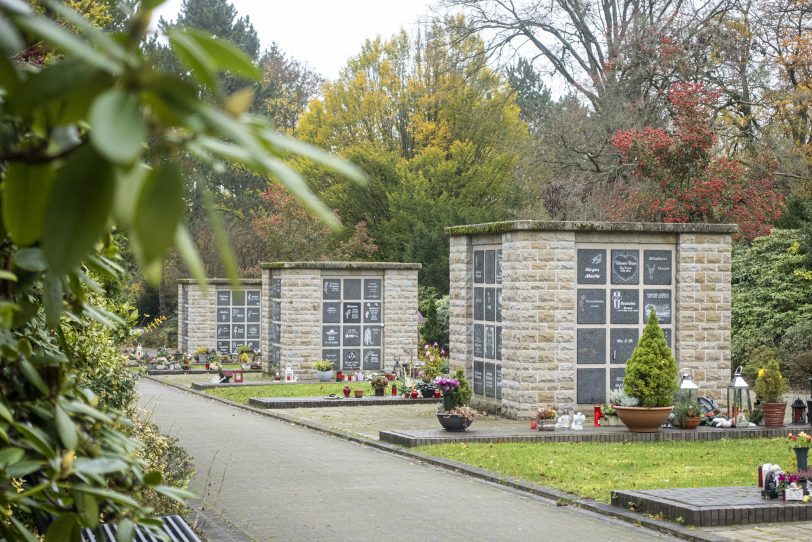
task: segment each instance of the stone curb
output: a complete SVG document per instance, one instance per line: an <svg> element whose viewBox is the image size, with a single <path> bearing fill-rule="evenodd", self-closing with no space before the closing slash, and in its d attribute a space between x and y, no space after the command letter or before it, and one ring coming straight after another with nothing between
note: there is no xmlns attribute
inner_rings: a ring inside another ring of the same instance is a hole
<svg viewBox="0 0 812 542"><path fill-rule="evenodd" d="M318 424L300 421L278 413L236 403L175 384L161 381L148 375L141 376L167 386L236 408L309 429L358 444L374 448L445 469L510 488L514 490L603 515L691 542L723 542L729 539L710 533L701 533L686 527L636 513L590 499L585 499L571 493L502 475L455 461L437 458L415 452L390 444L380 442L327 428Z"/></svg>

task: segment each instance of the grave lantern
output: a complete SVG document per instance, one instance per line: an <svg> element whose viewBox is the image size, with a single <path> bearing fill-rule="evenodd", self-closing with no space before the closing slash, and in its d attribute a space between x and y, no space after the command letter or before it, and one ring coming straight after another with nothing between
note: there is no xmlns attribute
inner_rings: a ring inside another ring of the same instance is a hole
<svg viewBox="0 0 812 542"><path fill-rule="evenodd" d="M687 368L683 368L680 372L681 381L680 384L680 390L687 392L688 397L689 401L692 401L692 394L694 390L698 390L698 385L695 384L692 379L692 373L691 369Z"/></svg>
<svg viewBox="0 0 812 542"><path fill-rule="evenodd" d="M398 358L397 357L394 365L393 368L393 372L397 378L401 377L400 376L401 365Z"/></svg>
<svg viewBox="0 0 812 542"><path fill-rule="evenodd" d="M806 406L802 400L798 396L791 406L792 412L792 424L802 425L804 422L804 413L806 409Z"/></svg>
<svg viewBox="0 0 812 542"><path fill-rule="evenodd" d="M732 379L727 389L728 418L733 419L744 410L746 396L747 412L752 412L752 406L749 393L749 386L742 376L742 366L739 366L735 371Z"/></svg>

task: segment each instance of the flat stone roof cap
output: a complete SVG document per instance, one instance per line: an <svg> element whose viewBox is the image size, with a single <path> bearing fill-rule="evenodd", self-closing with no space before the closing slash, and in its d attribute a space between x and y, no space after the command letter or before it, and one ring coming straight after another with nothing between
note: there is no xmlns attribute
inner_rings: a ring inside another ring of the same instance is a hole
<svg viewBox="0 0 812 542"><path fill-rule="evenodd" d="M735 233L739 230L737 224L679 223L612 222L582 221L554 221L516 220L467 225L450 226L445 228L445 234L449 236L461 236L483 234L493 234L514 231L571 231L594 232L598 231L613 232L690 233Z"/></svg>
<svg viewBox="0 0 812 542"><path fill-rule="evenodd" d="M268 262L259 264L262 269L327 269L340 270L344 269L351 270L418 270L422 268L422 264L418 263L376 262L350 261L313 261L309 262Z"/></svg>
<svg viewBox="0 0 812 542"><path fill-rule="evenodd" d="M227 278L206 278L206 283L210 285L231 285L231 280ZM262 279L258 278L240 278L239 283L243 285L262 285ZM177 281L180 284L196 284L197 280L190 278L184 278Z"/></svg>

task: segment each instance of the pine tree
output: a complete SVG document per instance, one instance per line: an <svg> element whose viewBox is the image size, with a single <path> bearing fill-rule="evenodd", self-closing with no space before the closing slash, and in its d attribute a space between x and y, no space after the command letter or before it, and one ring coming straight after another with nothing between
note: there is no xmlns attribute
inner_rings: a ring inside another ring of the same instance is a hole
<svg viewBox="0 0 812 542"><path fill-rule="evenodd" d="M678 367L671 351L666 342L663 332L658 323L655 311L651 310L647 323L636 347L626 365L624 387L626 393L638 399L643 407L663 407L673 404L673 398L678 388L677 379Z"/></svg>

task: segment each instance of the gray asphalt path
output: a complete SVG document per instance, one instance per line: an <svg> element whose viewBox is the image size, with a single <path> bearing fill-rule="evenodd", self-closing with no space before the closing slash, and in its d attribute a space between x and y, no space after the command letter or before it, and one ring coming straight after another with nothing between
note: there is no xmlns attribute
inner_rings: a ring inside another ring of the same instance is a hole
<svg viewBox="0 0 812 542"><path fill-rule="evenodd" d="M140 381L141 406L153 412L153 419L164 431L176 436L194 457L197 472L191 487L205 502L256 540L314 541L329 540L387 540L498 541L543 540L570 541L638 541L670 538L618 521L536 499L438 468L414 463L406 459L235 408L147 380Z"/></svg>

